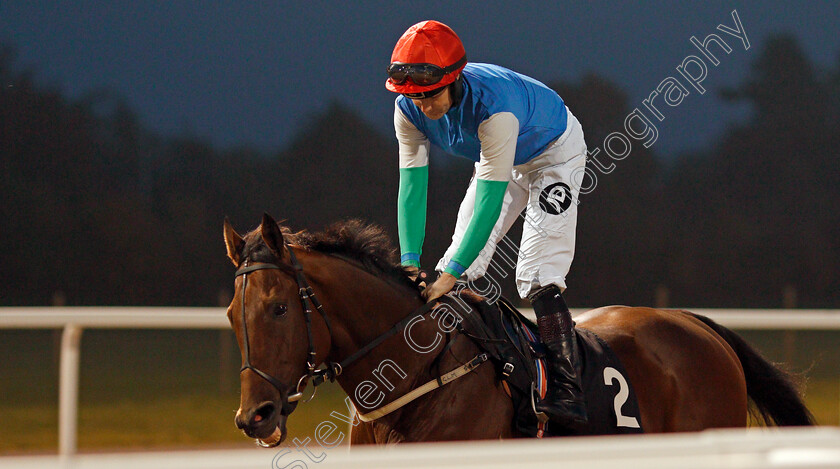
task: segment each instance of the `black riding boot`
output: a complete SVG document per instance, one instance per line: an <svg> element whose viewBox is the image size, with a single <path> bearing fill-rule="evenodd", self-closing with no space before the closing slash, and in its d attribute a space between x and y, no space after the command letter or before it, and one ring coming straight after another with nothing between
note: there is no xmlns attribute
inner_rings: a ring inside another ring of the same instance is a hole
<svg viewBox="0 0 840 469"><path fill-rule="evenodd" d="M542 341L548 350L549 380L546 397L536 405L537 411L546 413L554 421L571 428L587 423L587 417L584 397L581 386L581 364L571 315L558 287L554 285L540 289L529 297L537 317L537 322Z"/></svg>

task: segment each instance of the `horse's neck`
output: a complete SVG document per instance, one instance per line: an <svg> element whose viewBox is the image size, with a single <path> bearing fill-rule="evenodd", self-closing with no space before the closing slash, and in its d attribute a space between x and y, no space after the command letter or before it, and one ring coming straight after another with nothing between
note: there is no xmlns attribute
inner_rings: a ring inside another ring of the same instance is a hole
<svg viewBox="0 0 840 469"><path fill-rule="evenodd" d="M360 414L367 414L397 400L437 376L433 362L445 348L447 323L452 317L446 315L444 307L422 316L411 314L424 304L418 297L407 290L336 260L328 265L325 273L333 277L329 289L329 308L324 301L333 322L331 360L340 361L362 348L406 317L414 316L406 326L343 370L337 380ZM373 440L378 443L451 439L496 438L510 435L513 409L508 398L497 384L493 369L485 367L470 374L473 384L465 387L466 381L459 381L458 387L449 386L435 391L433 397L414 401L383 417L372 422L368 429ZM453 340L453 345L438 364L439 371L445 373L477 352L471 341ZM482 420L476 420L476 404L496 411L483 413ZM347 278L346 282L335 282L336 278ZM452 417L459 423L453 424Z"/></svg>
<svg viewBox="0 0 840 469"><path fill-rule="evenodd" d="M356 352L387 331L422 305L421 301L407 289L370 274L343 260L332 258L323 262L329 266L324 271L332 278L327 283L319 282L325 296L323 303L332 325L330 360L339 362ZM358 400L367 395L367 404L376 402L378 395L385 402L411 389L427 364L436 357L428 347L441 337L436 321L427 315L414 321L347 367L339 378L339 382L361 412L378 406L368 406Z"/></svg>

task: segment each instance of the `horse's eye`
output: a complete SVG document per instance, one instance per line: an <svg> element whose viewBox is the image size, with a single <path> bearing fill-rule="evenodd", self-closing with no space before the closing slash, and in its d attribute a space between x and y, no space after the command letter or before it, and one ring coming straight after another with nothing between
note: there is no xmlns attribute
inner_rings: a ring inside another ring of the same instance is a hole
<svg viewBox="0 0 840 469"><path fill-rule="evenodd" d="M276 317L281 317L285 315L287 311L287 306L286 304L278 303L274 303L271 307L272 314Z"/></svg>

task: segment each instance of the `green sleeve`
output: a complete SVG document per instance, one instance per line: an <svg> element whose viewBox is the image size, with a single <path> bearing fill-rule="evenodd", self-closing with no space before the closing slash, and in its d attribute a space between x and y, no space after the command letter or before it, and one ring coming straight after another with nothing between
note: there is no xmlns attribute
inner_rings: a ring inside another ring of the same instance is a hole
<svg viewBox="0 0 840 469"><path fill-rule="evenodd" d="M475 206L472 217L460 245L445 270L456 277L460 277L463 273L476 259L486 244L500 215L508 182L504 181L494 181L477 179Z"/></svg>
<svg viewBox="0 0 840 469"><path fill-rule="evenodd" d="M427 203L428 173L428 166L410 168L399 168L400 180L398 199L398 229L402 264L420 267L420 257L425 234Z"/></svg>

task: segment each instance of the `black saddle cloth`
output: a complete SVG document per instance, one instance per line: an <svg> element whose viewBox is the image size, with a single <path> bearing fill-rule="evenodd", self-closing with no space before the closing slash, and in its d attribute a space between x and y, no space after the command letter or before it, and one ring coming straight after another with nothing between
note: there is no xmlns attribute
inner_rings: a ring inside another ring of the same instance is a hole
<svg viewBox="0 0 840 469"><path fill-rule="evenodd" d="M541 425L534 410L532 397L539 399L538 393L547 380L544 375L546 351L539 339L537 326L523 315L504 298L500 298L494 303L470 301L462 295L460 301L466 301L476 308L463 315L458 329L470 338L491 357L491 361L495 363L498 376L508 384L516 413L514 425L516 432L523 436L601 435L614 434L642 433L638 403L634 390L620 361L607 344L594 333L582 328L576 328L577 341L583 362L582 381L588 416L588 424L582 428L568 429L552 422Z"/></svg>

